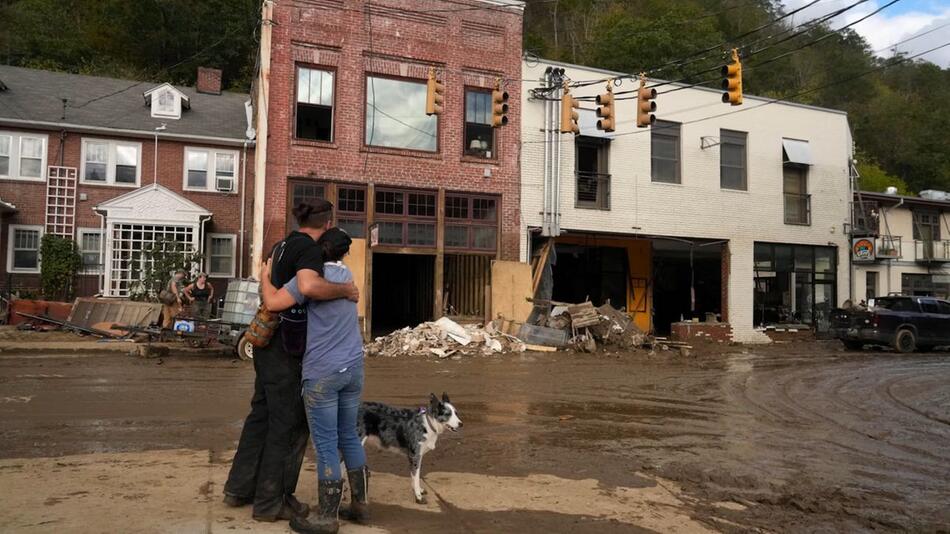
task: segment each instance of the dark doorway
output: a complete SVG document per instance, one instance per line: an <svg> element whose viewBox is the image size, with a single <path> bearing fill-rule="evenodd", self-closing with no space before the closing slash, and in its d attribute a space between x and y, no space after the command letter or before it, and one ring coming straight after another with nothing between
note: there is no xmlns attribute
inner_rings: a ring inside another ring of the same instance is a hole
<svg viewBox="0 0 950 534"><path fill-rule="evenodd" d="M378 336L406 326L413 327L421 323L432 319L434 296L434 256L428 255L374 253L372 259L372 335Z"/></svg>
<svg viewBox="0 0 950 534"><path fill-rule="evenodd" d="M556 263L553 267L554 288L552 298L556 301L575 303L583 302L589 299L596 306L600 306L609 300L612 305L619 308L626 306L628 269L626 249L613 247L592 247L564 244L558 244L556 250Z"/></svg>
<svg viewBox="0 0 950 534"><path fill-rule="evenodd" d="M659 334L665 335L670 333L672 323L695 318L704 321L707 313L721 314L722 285L721 262L721 245L700 246L676 241L655 240L653 250L654 265L653 296L654 317L653 322L655 331ZM695 306L692 301L692 290L695 290ZM692 261L689 255L692 248Z"/></svg>

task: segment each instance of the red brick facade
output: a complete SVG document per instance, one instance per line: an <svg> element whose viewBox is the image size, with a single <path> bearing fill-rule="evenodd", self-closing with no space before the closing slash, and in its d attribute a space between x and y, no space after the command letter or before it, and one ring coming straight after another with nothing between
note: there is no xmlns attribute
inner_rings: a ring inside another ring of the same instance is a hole
<svg viewBox="0 0 950 534"><path fill-rule="evenodd" d="M345 182L497 195L500 200L500 258L518 259L519 247L520 173L519 169L521 49L522 14L519 9L502 7L475 0L388 0L382 3L356 0L317 0L275 3L268 110L268 145L264 251L287 232L288 178L308 181ZM438 69L445 88L444 113L439 117L437 153L365 146L366 74L425 81L430 66ZM465 87L492 89L497 78L505 79L511 108L508 125L496 130L496 159L478 159L464 155L463 147ZM335 72L332 142L295 139L296 68L299 64Z"/></svg>
<svg viewBox="0 0 950 534"><path fill-rule="evenodd" d="M205 233L235 234L240 244L240 212L241 192L245 187L244 271L249 272L248 259L250 228L253 194L253 146L247 149L247 174L243 181L244 150L241 145L222 145L159 138L157 171L159 184L212 212L212 218L205 226ZM44 225L47 189L46 181L26 181L19 179L0 179L0 199L16 206L17 212L3 217L0 238L2 280L0 286L6 287L9 280L13 288L35 292L39 286L39 274L15 273L8 279L7 268L9 225ZM14 127L0 126L0 130L25 134L39 134L48 136L46 147L46 165L82 168L82 139L95 139L136 143L141 144L140 186L148 186L154 182L155 144L154 137L129 137L101 132L92 134L69 131L60 132ZM184 191L184 160L186 147L236 151L238 157L235 168L236 190L232 193ZM106 201L133 191L137 187L88 184L77 181L75 229L99 229L103 221L93 208ZM79 282L79 296L95 294L99 289L98 275L81 275ZM226 288L226 280L213 280L220 296ZM234 259L236 272L240 257L236 253Z"/></svg>

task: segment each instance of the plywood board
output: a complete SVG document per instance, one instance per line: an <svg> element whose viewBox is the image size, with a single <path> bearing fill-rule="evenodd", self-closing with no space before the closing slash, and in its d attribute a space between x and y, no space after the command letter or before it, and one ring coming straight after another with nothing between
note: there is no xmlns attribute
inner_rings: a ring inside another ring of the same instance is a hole
<svg viewBox="0 0 950 534"><path fill-rule="evenodd" d="M491 285L491 317L495 318L502 317L506 319L522 322L526 321L532 310L533 306L527 299L533 296L532 291L533 283L531 265L527 263L497 260L492 262Z"/></svg>
<svg viewBox="0 0 950 534"><path fill-rule="evenodd" d="M366 279L366 262L367 240L362 238L353 238L350 247L350 253L344 257L343 262L351 271L356 285L360 292L360 299L358 303L358 316L362 318L366 316L366 298L367 294Z"/></svg>

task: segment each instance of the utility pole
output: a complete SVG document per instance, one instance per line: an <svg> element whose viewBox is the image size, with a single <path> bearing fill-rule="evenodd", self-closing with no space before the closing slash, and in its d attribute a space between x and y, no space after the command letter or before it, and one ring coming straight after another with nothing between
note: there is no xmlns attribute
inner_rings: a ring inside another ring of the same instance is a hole
<svg viewBox="0 0 950 534"><path fill-rule="evenodd" d="M268 110L272 25L274 5L272 0L264 0L262 6L262 15L260 45L260 69L258 77L256 105L257 132L255 152L254 196L251 243L251 275L259 279L263 257L264 223L264 214L266 191L268 124L267 110Z"/></svg>

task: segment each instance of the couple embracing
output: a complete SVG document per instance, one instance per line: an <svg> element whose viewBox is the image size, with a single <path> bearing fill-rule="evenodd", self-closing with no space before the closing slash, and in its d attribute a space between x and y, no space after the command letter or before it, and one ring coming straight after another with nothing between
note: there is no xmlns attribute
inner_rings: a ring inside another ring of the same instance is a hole
<svg viewBox="0 0 950 534"><path fill-rule="evenodd" d="M266 310L280 313L280 321L267 348L255 350L255 393L225 490L225 503L235 507L253 502L255 519L267 521L290 518L290 526L299 533L337 533L338 511L342 497L343 479L339 455L342 450L351 489L351 506L342 515L358 522L368 521L368 467L356 424L363 390L363 347L357 314L358 291L342 259L348 252L352 240L344 231L331 227L333 206L328 201L319 200L295 206L294 215L300 228L275 246L261 276L262 299ZM317 451L318 507L314 511L293 496L309 434Z"/></svg>

